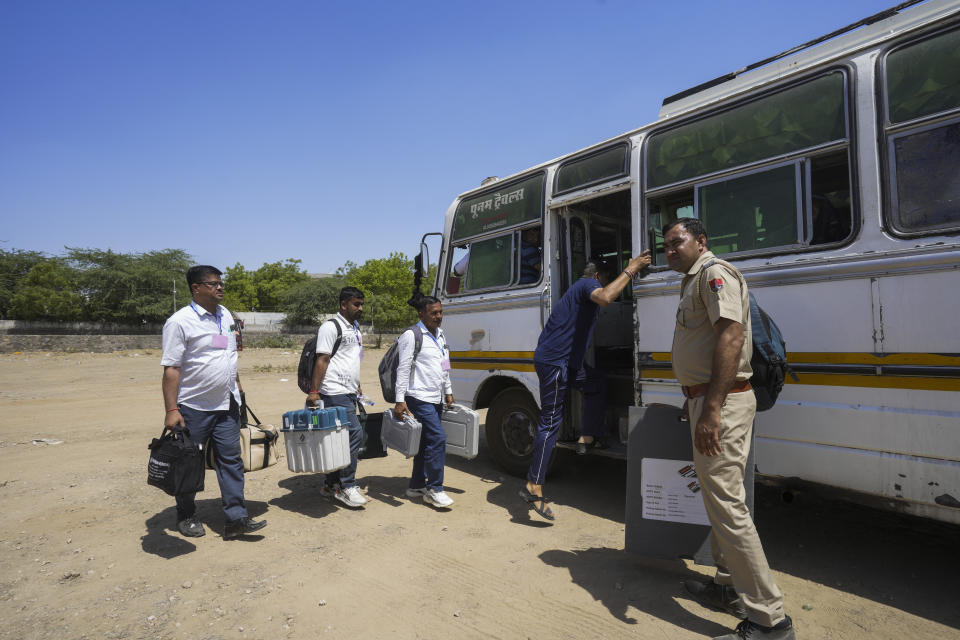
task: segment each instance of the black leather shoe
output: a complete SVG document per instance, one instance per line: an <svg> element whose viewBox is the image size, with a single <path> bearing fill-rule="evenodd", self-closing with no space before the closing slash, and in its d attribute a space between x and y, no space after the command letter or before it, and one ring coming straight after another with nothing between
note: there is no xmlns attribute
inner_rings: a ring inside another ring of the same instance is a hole
<svg viewBox="0 0 960 640"><path fill-rule="evenodd" d="M196 517L191 517L178 521L177 527L181 534L188 537L201 537L205 535L205 530L203 526Z"/></svg>
<svg viewBox="0 0 960 640"><path fill-rule="evenodd" d="M695 599L703 605L728 613L742 620L747 617L745 606L733 587L728 585L721 585L712 580L708 582L689 580L684 582L684 589Z"/></svg>
<svg viewBox="0 0 960 640"><path fill-rule="evenodd" d="M712 640L741 640L745 639L752 640L796 640L796 636L792 624L792 620L787 616L775 626L771 627L766 627L753 622L748 619L743 621L739 624L734 632L716 637Z"/></svg>
<svg viewBox="0 0 960 640"><path fill-rule="evenodd" d="M224 530L223 539L227 540L239 537L248 534L256 532L266 526L266 520L255 521L248 517L245 517L226 522Z"/></svg>

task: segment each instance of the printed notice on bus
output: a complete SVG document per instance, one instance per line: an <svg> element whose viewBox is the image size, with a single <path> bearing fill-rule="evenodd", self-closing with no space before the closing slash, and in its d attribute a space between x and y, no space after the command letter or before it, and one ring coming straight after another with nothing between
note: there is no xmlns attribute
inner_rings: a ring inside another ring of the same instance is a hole
<svg viewBox="0 0 960 640"><path fill-rule="evenodd" d="M703 503L700 486L694 467L693 462L653 458L642 458L641 467L643 494L642 517L646 519L705 525L710 525Z"/></svg>

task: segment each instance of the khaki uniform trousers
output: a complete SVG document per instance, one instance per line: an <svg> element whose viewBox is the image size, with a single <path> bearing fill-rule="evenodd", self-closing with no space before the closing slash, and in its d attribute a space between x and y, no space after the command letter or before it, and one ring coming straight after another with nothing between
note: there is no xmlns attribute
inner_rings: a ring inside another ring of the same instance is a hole
<svg viewBox="0 0 960 640"><path fill-rule="evenodd" d="M750 620L761 625L772 626L784 619L782 594L773 580L758 534L745 502L744 472L749 450L757 400L752 391L729 394L721 409L721 453L713 457L704 456L694 449L694 462L707 514L711 524L710 540L712 553L717 566L715 581L720 584L733 586L742 599ZM687 401L692 436L702 411L705 398L701 396Z"/></svg>

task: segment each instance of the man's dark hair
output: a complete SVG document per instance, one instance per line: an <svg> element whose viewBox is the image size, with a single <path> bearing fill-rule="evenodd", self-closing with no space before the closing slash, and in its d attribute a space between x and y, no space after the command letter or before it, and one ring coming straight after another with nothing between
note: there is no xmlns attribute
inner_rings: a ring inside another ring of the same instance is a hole
<svg viewBox="0 0 960 640"><path fill-rule="evenodd" d="M194 284L198 284L204 281L209 275L222 276L222 272L215 267L208 265L196 265L189 268L186 274L186 279L188 284L188 288Z"/></svg>
<svg viewBox="0 0 960 640"><path fill-rule="evenodd" d="M348 286L341 289L339 296L339 303L341 304L355 298L364 299L364 293L356 287Z"/></svg>
<svg viewBox="0 0 960 640"><path fill-rule="evenodd" d="M609 280L613 270L612 264L601 258L596 258L586 263L582 275L585 277L592 277L596 274L604 274Z"/></svg>
<svg viewBox="0 0 960 640"><path fill-rule="evenodd" d="M417 300L416 308L418 312L423 312L429 305L434 304L440 303L439 299L433 296L428 296L424 295Z"/></svg>
<svg viewBox="0 0 960 640"><path fill-rule="evenodd" d="M708 239L707 231L702 222L696 218L682 217L664 225L662 232L664 237L669 230L676 226L680 225L696 239L701 235Z"/></svg>

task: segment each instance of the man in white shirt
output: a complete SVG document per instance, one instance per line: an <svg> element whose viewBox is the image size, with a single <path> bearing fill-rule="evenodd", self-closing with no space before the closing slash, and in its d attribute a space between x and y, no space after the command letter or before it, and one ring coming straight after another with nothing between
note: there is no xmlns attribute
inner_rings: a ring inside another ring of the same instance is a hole
<svg viewBox="0 0 960 640"><path fill-rule="evenodd" d="M332 320L322 323L318 331L316 357L310 392L307 397L307 406L317 406L321 400L325 407L341 406L346 409L349 421L350 451L350 463L347 467L327 474L321 494L327 497L331 497L352 508L361 508L368 502L356 486L356 474L359 450L362 443L362 428L356 413L357 397L361 392L359 380L363 348L358 322L363 313L364 293L354 287L345 287L341 290L339 299L340 311Z"/></svg>
<svg viewBox="0 0 960 640"><path fill-rule="evenodd" d="M436 297L422 296L417 303L419 323L410 330L404 332L398 339L398 360L396 384L396 404L393 411L398 418L411 413L422 425L420 449L415 457L407 496L412 498L422 496L425 502L436 507L449 508L454 502L443 490L446 438L441 422L443 403L449 406L454 402L449 374L450 365L449 350L440 325L442 321L442 305ZM414 357L415 336L412 331L420 331L422 340L420 352Z"/></svg>
<svg viewBox="0 0 960 640"><path fill-rule="evenodd" d="M175 431L186 427L193 442L202 443L211 439L215 455L215 465L226 521L223 536L225 540L255 532L266 525L266 520L256 521L249 518L244 499L244 467L241 455L239 413L241 389L238 376L235 325L232 314L220 304L224 296L222 272L210 265L197 265L187 271L187 280L192 296L191 303L174 313L164 324L162 346L162 391L166 412L164 422L165 429ZM200 537L206 533L196 514L195 494L176 496L178 530L187 537Z"/></svg>

